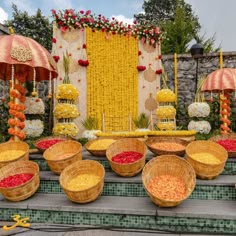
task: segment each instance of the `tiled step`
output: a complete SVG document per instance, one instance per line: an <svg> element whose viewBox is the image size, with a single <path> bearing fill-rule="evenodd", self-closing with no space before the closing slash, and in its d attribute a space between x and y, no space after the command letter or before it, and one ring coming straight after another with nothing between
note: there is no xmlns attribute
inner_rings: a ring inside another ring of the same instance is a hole
<svg viewBox="0 0 236 236"><path fill-rule="evenodd" d="M146 230L160 230L177 233L201 233L217 235L228 234L235 235L236 229L236 206L235 201L213 200L204 200L188 199L178 206L173 208L160 208L153 204L148 197L118 197L102 196L94 202L87 204L80 204L74 203L68 200L65 194L46 194L36 193L33 197L21 202L11 202L0 198L0 217L1 221L10 221L12 215L19 214L23 217L29 217L31 222L38 223L42 223L82 225L100 226L116 228L130 228Z"/></svg>
<svg viewBox="0 0 236 236"><path fill-rule="evenodd" d="M222 175L212 180L201 180L197 179L197 183L195 188L193 192L190 197L192 199L200 199L205 200L209 199L216 200L236 200L236 194L235 185L236 181L234 176ZM105 177L105 183L102 195L105 196L121 196L138 197L142 197L147 196L142 183L141 174L138 175L131 178L121 177L112 172L107 171ZM40 171L40 180L41 178L40 186L37 192L44 193L62 193L63 191L59 183L59 176L50 171Z"/></svg>
<svg viewBox="0 0 236 236"><path fill-rule="evenodd" d="M83 150L82 154L82 158L85 159L89 159L98 161L103 165L106 170L111 170L109 163L106 157L95 157L93 156L85 150ZM224 170L221 174L224 175L236 175L236 158L229 158L227 162L226 163ZM50 169L47 164L42 155L43 154L31 154L30 156L30 160L37 162L40 168L40 170L45 171L51 170ZM147 161L156 156L154 154L148 151L147 156Z"/></svg>

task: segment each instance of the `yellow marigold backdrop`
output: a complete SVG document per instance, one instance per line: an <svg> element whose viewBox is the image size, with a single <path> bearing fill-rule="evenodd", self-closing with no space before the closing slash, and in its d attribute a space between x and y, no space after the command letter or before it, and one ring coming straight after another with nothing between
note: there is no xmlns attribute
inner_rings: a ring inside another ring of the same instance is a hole
<svg viewBox="0 0 236 236"><path fill-rule="evenodd" d="M106 131L120 131L129 129L128 117L131 113L131 117L136 117L138 113L138 70L137 72L138 59L137 55L138 51L138 41L133 37L128 38L121 35L104 34L104 32L94 32L90 29L86 30L87 51L87 55L90 65L87 69L87 116L98 117L99 121L99 124L102 124L102 112L105 116L105 127Z"/></svg>

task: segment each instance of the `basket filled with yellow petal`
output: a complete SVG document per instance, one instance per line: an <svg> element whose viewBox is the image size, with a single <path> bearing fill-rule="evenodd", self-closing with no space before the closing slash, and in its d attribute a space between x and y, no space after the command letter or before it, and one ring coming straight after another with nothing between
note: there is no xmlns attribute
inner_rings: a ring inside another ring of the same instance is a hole
<svg viewBox="0 0 236 236"><path fill-rule="evenodd" d="M4 197L10 201L19 201L24 200L32 196L37 190L39 186L40 182L39 171L39 167L37 163L32 161L18 161L13 163L11 163L5 166L0 169L0 192Z"/></svg>
<svg viewBox="0 0 236 236"><path fill-rule="evenodd" d="M233 158L235 158L236 156L236 133L230 133L228 134L223 134L214 136L209 139L210 140L219 144L225 148L228 153L228 157Z"/></svg>
<svg viewBox="0 0 236 236"><path fill-rule="evenodd" d="M66 140L57 143L48 148L43 154L43 156L51 170L56 174L60 174L64 168L73 163L82 159L82 146L79 142L72 140Z"/></svg>
<svg viewBox="0 0 236 236"><path fill-rule="evenodd" d="M192 165L196 173L197 177L201 178L202 179L212 179L218 176L224 169L225 164L228 158L228 154L224 147L212 141L208 140L198 140L192 142L187 145L186 150L186 158L188 162Z"/></svg>
<svg viewBox="0 0 236 236"><path fill-rule="evenodd" d="M71 139L69 137L61 136L47 136L49 137L44 137L39 139L34 142L34 146L41 152L43 153L46 149L59 142Z"/></svg>
<svg viewBox="0 0 236 236"><path fill-rule="evenodd" d="M185 140L177 138L171 137L161 137L155 136L157 137L149 137L146 141L145 143L150 151L157 155L174 155L183 156L185 153L185 149L189 142Z"/></svg>
<svg viewBox="0 0 236 236"><path fill-rule="evenodd" d="M195 187L196 183L196 175L194 170L192 166L184 159L178 156L174 155L161 155L150 160L144 167L142 173L142 180L144 188L152 201L157 205L161 207L173 207L178 205L190 196Z"/></svg>
<svg viewBox="0 0 236 236"><path fill-rule="evenodd" d="M145 164L146 159L146 155L147 149L145 143L135 138L124 138L118 140L109 146L106 152L106 155L108 160L111 167L114 172L121 176L130 177L136 175L141 171Z"/></svg>
<svg viewBox="0 0 236 236"><path fill-rule="evenodd" d="M85 146L86 150L91 154L94 156L106 156L106 151L109 146L116 141L116 139L110 138L99 138L97 139L91 140L86 143Z"/></svg>
<svg viewBox="0 0 236 236"><path fill-rule="evenodd" d="M103 190L104 183L105 171L103 165L96 161L92 160L80 160L70 165L63 170L60 176L59 180L60 184L68 198L69 199L74 202L81 203L86 203L91 202L95 200L99 197Z"/></svg>
<svg viewBox="0 0 236 236"><path fill-rule="evenodd" d="M29 158L29 145L26 143L22 141L7 141L9 142L1 143L0 146L0 168L6 165L16 161L24 160L28 160Z"/></svg>

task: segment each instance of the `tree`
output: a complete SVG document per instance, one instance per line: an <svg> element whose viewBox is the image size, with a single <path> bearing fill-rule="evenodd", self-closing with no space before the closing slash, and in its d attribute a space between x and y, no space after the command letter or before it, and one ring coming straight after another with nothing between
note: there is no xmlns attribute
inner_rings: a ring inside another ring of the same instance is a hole
<svg viewBox="0 0 236 236"><path fill-rule="evenodd" d="M189 42L193 39L193 36L195 33L196 28L198 27L197 22L193 21L191 21L187 15L183 7L179 6L177 6L175 14L173 21L169 20L162 22L161 23L161 27L165 30L166 34L166 38L162 43L162 51L166 54L178 53L178 54L187 52L188 50L188 46Z"/></svg>
<svg viewBox="0 0 236 236"><path fill-rule="evenodd" d="M143 5L144 13L140 13L134 16L138 24L142 25L145 24L152 24L160 26L162 30L165 34L165 37L162 43L162 54L179 53L185 53L189 51L189 45L191 41L195 40L199 43L203 43L205 53L214 50L213 46L215 41L214 36L206 40L205 41L204 36L200 36L201 26L197 17L193 12L190 4L186 4L184 0L145 0Z"/></svg>
<svg viewBox="0 0 236 236"><path fill-rule="evenodd" d="M38 9L35 15L31 15L30 17L26 11L21 12L17 7L15 4L12 4L13 15L13 19L5 22L4 21L4 25L9 26L7 27L12 26L15 32L15 33L28 37L32 38L48 50L50 51L52 46L52 23L49 22L49 19L42 15L42 13L40 9Z"/></svg>

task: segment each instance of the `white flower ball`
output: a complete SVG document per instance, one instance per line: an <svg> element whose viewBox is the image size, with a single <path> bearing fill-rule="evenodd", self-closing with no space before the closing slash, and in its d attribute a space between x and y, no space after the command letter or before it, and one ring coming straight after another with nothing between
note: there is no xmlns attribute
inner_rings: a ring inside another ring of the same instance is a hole
<svg viewBox="0 0 236 236"><path fill-rule="evenodd" d="M201 121L190 121L190 123L188 125L188 130L195 130L199 133L204 134L208 134L211 130L211 126L209 122L208 121L204 121L205 120Z"/></svg>
<svg viewBox="0 0 236 236"><path fill-rule="evenodd" d="M195 102L191 104L188 107L188 115L191 117L207 117L210 113L210 107L208 103L204 102Z"/></svg>

